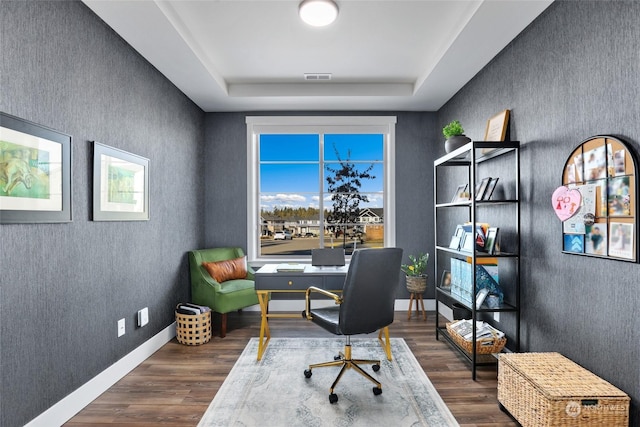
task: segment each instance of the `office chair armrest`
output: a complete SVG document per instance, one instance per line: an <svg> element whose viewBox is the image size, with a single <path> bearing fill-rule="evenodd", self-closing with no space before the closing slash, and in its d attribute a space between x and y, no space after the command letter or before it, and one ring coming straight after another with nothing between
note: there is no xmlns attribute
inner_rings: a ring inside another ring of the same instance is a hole
<svg viewBox="0 0 640 427"><path fill-rule="evenodd" d="M343 300L340 296L336 294L314 286L311 286L306 290L305 295L305 317L309 320L313 319L310 313L311 306L310 308L310 295L312 292L316 292L331 298L334 300L337 305L341 304Z"/></svg>

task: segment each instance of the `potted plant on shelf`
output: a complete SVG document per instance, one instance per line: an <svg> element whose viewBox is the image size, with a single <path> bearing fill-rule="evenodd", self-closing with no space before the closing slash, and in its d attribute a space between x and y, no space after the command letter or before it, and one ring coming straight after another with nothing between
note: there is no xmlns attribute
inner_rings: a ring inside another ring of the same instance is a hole
<svg viewBox="0 0 640 427"><path fill-rule="evenodd" d="M411 293L421 293L425 291L427 283L427 278L426 269L429 257L429 253L421 253L416 256L409 255L410 264L404 264L400 267L406 276L406 282L407 290Z"/></svg>
<svg viewBox="0 0 640 427"><path fill-rule="evenodd" d="M471 139L464 135L464 130L461 124L458 120L453 120L447 125L443 128L442 132L446 139L445 144L445 151L448 153L454 150L463 146L471 141Z"/></svg>

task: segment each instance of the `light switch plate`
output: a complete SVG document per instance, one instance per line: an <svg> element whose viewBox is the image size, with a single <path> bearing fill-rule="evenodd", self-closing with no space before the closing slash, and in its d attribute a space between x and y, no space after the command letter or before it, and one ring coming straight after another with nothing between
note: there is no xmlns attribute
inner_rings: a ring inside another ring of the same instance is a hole
<svg viewBox="0 0 640 427"><path fill-rule="evenodd" d="M125 333L125 318L123 318L118 321L118 337L120 337L124 335Z"/></svg>
<svg viewBox="0 0 640 427"><path fill-rule="evenodd" d="M138 326L141 327L145 326L149 322L148 311L148 307L146 307L138 311Z"/></svg>

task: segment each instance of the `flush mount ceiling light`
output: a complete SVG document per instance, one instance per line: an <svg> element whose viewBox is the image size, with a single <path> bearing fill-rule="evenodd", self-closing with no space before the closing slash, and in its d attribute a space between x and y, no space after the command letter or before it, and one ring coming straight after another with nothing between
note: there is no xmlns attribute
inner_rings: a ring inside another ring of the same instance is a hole
<svg viewBox="0 0 640 427"><path fill-rule="evenodd" d="M338 13L338 5L332 0L303 0L299 6L299 14L302 20L309 25L319 27L329 25L336 20Z"/></svg>

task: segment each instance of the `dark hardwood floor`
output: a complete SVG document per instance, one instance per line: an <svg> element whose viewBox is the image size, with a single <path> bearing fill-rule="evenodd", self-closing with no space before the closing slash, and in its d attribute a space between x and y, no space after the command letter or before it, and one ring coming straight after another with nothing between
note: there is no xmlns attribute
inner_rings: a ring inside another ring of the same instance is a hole
<svg viewBox="0 0 640 427"><path fill-rule="evenodd" d="M199 346L184 346L173 339L75 416L64 426L127 426L140 427L173 426L196 426L250 338L259 336L259 313L255 312L229 313L227 336L223 339L215 335L209 343ZM435 340L434 313L429 313L426 322L414 314L411 320L407 320L407 312L397 312L395 321L390 327L390 336L404 338L411 350L461 426L518 426L513 420L499 409L497 399L497 378L496 367L479 367L477 381L472 381L470 368L466 361L445 342ZM270 324L272 337L289 337L326 336L330 335L316 325L301 319L271 319ZM214 317L214 326L220 320Z"/></svg>

